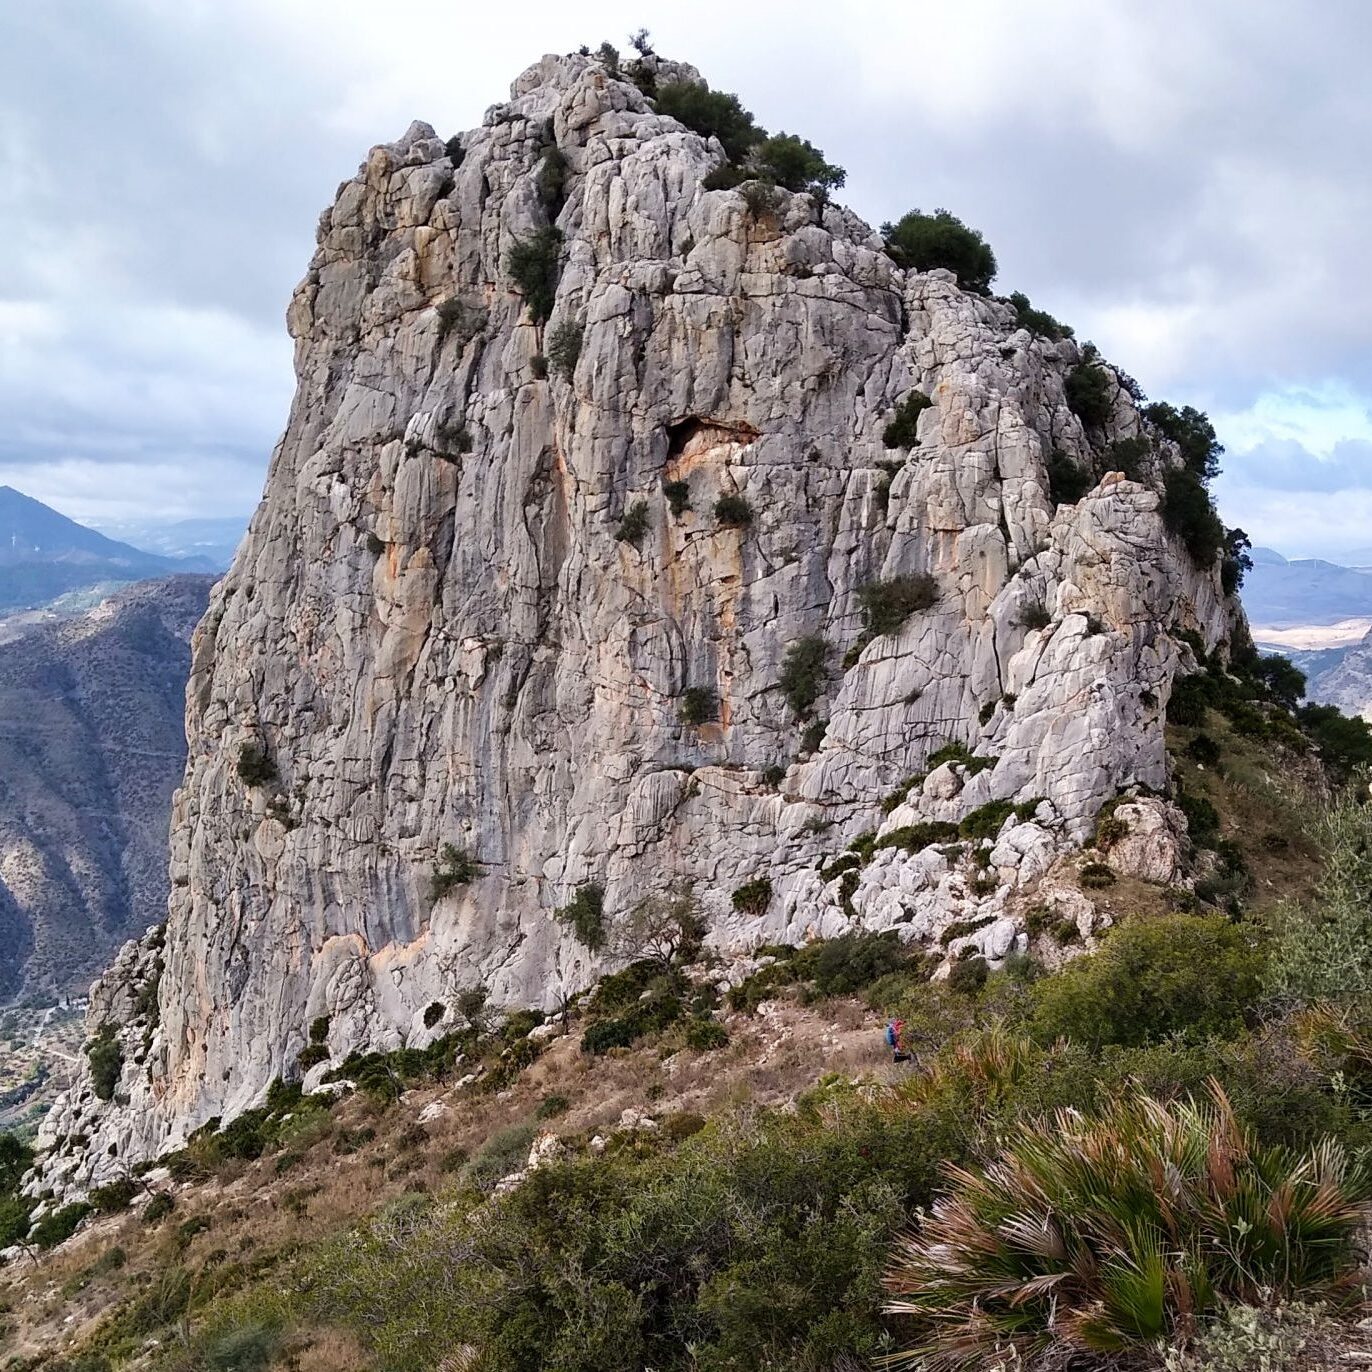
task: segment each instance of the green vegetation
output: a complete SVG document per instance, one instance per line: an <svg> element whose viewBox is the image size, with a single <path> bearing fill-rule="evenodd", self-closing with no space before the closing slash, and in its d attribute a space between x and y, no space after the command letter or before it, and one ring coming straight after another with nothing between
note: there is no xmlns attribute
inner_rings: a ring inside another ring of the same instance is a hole
<svg viewBox="0 0 1372 1372"><path fill-rule="evenodd" d="M85 1045L85 1051L88 1057L93 1091L99 1099L107 1101L113 1099L123 1068L123 1055L116 1036L116 1027L111 1021L101 1025L94 1038Z"/></svg>
<svg viewBox="0 0 1372 1372"><path fill-rule="evenodd" d="M1163 520L1168 530L1181 541L1194 561L1201 566L1212 566L1225 547L1225 530L1215 511L1203 480L1188 468L1173 468L1166 473L1164 480Z"/></svg>
<svg viewBox="0 0 1372 1372"><path fill-rule="evenodd" d="M1146 474L1146 464L1152 453L1152 445L1146 437L1137 436L1114 441L1106 448L1103 460L1104 469L1117 471L1130 480L1143 482Z"/></svg>
<svg viewBox="0 0 1372 1372"><path fill-rule="evenodd" d="M1209 1103L1166 1104L1141 1093L1106 1107L1093 1120L1065 1110L1044 1123L1024 1125L987 1167L957 1174L918 1237L902 1242L892 1270L893 1312L921 1319L926 1332L904 1365L947 1369L986 1365L1010 1353L1016 1364L1050 1356L1054 1366L1082 1357L1107 1358L1190 1332L1195 1315L1217 1310L1225 1300L1254 1304L1312 1296L1339 1297L1353 1268L1356 1233L1372 1193L1368 1176L1337 1144L1297 1150L1258 1147L1218 1088Z"/></svg>
<svg viewBox="0 0 1372 1372"><path fill-rule="evenodd" d="M712 91L695 82L671 82L658 85L654 99L658 113L674 118L703 137L717 137L731 162L741 162L763 138L763 131L733 93Z"/></svg>
<svg viewBox="0 0 1372 1372"><path fill-rule="evenodd" d="M687 687L682 694L679 715L683 723L692 726L698 726L716 719L718 710L718 700L716 692L712 689L704 687Z"/></svg>
<svg viewBox="0 0 1372 1372"><path fill-rule="evenodd" d="M895 223L881 226L888 253L901 267L921 272L942 268L954 272L962 289L986 295L997 270L995 255L980 232L970 228L947 210L938 209L931 216L914 209Z"/></svg>
<svg viewBox="0 0 1372 1372"><path fill-rule="evenodd" d="M735 910L755 916L760 916L765 914L772 900L773 888L770 877L762 876L737 887L732 894L732 904Z"/></svg>
<svg viewBox="0 0 1372 1372"><path fill-rule="evenodd" d="M961 765L969 775L974 775L995 765L997 759L973 754L967 745L957 742L949 742L933 752L928 759L926 765L929 772L947 763Z"/></svg>
<svg viewBox="0 0 1372 1372"><path fill-rule="evenodd" d="M1028 297L1018 291L1008 297L1010 303L1015 309L1019 326L1039 336L1055 341L1073 337L1073 329L1062 323L1046 312L1033 308Z"/></svg>
<svg viewBox="0 0 1372 1372"><path fill-rule="evenodd" d="M1049 456L1047 464L1050 498L1055 508L1065 504L1074 504L1091 489L1093 482L1091 473L1062 452L1055 450Z"/></svg>
<svg viewBox="0 0 1372 1372"><path fill-rule="evenodd" d="M554 144L550 144L544 151L536 178L536 184L540 198L550 218L555 218L565 201L566 183L570 173L570 164L561 149Z"/></svg>
<svg viewBox="0 0 1372 1372"><path fill-rule="evenodd" d="M1189 406L1178 410L1166 402L1155 402L1144 409L1144 416L1168 439L1176 444L1187 469L1203 481L1209 481L1219 474L1219 459L1224 450L1218 441L1214 428L1205 414Z"/></svg>
<svg viewBox="0 0 1372 1372"><path fill-rule="evenodd" d="M830 644L822 636L810 635L796 640L788 647L783 664L779 684L788 706L799 719L806 716L823 690L827 674L827 660L830 650Z"/></svg>
<svg viewBox="0 0 1372 1372"><path fill-rule="evenodd" d="M751 181L795 192L808 192L823 202L829 190L842 186L847 176L842 168L826 162L823 153L802 137L784 133L769 135L731 92L715 92L690 82L670 82L657 85L651 96L659 113L670 116L705 137L718 137L728 160L705 178L705 189L727 189Z"/></svg>
<svg viewBox="0 0 1372 1372"><path fill-rule="evenodd" d="M554 913L558 922L571 929L580 943L591 951L600 951L605 945L607 934L604 904L604 889L599 883L589 882L578 887L572 900Z"/></svg>
<svg viewBox="0 0 1372 1372"><path fill-rule="evenodd" d="M629 506L616 530L615 537L617 541L638 545L650 529L650 512L646 501L639 500Z"/></svg>
<svg viewBox="0 0 1372 1372"><path fill-rule="evenodd" d="M917 431L919 416L934 403L927 394L919 390L911 390L897 406L891 419L883 430L883 443L888 448L914 448L919 442Z"/></svg>
<svg viewBox="0 0 1372 1372"><path fill-rule="evenodd" d="M1097 955L1072 962L1057 975L1034 984L1032 1022L1034 1033L1044 1042L1064 1038L1096 1048L1112 1044L1138 1046L1173 1036L1231 1036L1241 1028L1246 1011L1257 1002L1264 982L1264 958L1253 931L1216 915L1173 914L1128 922L1110 933Z"/></svg>
<svg viewBox="0 0 1372 1372"><path fill-rule="evenodd" d="M678 518L690 508L690 485L686 480L663 481L662 489L664 496L668 501L670 512Z"/></svg>
<svg viewBox="0 0 1372 1372"><path fill-rule="evenodd" d="M517 289L524 298L534 324L544 324L551 315L555 299L562 239L561 231L554 227L546 227L538 230L528 238L515 243L507 254L505 266Z"/></svg>
<svg viewBox="0 0 1372 1372"><path fill-rule="evenodd" d="M1030 630L1039 630L1049 627L1052 622L1052 615L1042 600L1034 600L1025 604L1019 612L1018 623L1024 628Z"/></svg>
<svg viewBox="0 0 1372 1372"><path fill-rule="evenodd" d="M743 496L735 494L721 494L715 502L714 513L717 522L724 527L745 528L752 523L752 513L750 505Z"/></svg>
<svg viewBox="0 0 1372 1372"><path fill-rule="evenodd" d="M253 787L265 785L276 779L277 769L274 762L262 744L252 741L246 741L240 747L236 764L237 775L248 785Z"/></svg>
<svg viewBox="0 0 1372 1372"><path fill-rule="evenodd" d="M1092 359L1076 364L1065 378L1064 389L1069 409L1089 428L1101 428L1108 421L1113 409L1113 395L1112 376L1108 370Z"/></svg>
<svg viewBox="0 0 1372 1372"><path fill-rule="evenodd" d="M480 876L480 865L465 847L461 848L451 843L445 843L440 850L440 856L431 879L431 896L435 900L445 897L458 887L470 884Z"/></svg>
<svg viewBox="0 0 1372 1372"><path fill-rule="evenodd" d="M584 326L568 321L560 324L550 332L544 352L551 367L565 379L570 380L573 374L582 349L584 334Z"/></svg>
<svg viewBox="0 0 1372 1372"><path fill-rule="evenodd" d="M937 603L939 591L937 580L927 573L915 573L867 584L858 590L858 599L868 633L872 635L895 634L912 614L930 608Z"/></svg>

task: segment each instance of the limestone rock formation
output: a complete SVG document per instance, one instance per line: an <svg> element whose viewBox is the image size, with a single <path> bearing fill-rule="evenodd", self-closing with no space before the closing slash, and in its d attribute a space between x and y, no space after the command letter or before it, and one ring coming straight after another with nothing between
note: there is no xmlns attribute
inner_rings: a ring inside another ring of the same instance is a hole
<svg viewBox="0 0 1372 1372"><path fill-rule="evenodd" d="M482 983L496 1005L549 1005L603 970L555 914L584 883L600 883L612 916L654 890L693 886L722 954L864 926L932 940L957 920L993 959L1015 946L1025 898L1062 855L1088 840L1099 805L1127 788L1164 786L1163 716L1174 673L1191 659L1174 628L1223 646L1239 611L1165 530L1158 511L1165 442L1142 484L1104 470L1106 445L1143 431L1139 410L1112 370L1110 420L1089 434L1067 404L1063 381L1082 353L1019 328L1011 304L961 291L949 272L904 273L865 223L814 196L703 189L723 150L667 117L594 57L545 57L476 130L446 144L425 124L374 150L320 221L316 255L289 308L299 388L248 537L197 634L188 698L190 754L173 821L170 912L157 1029L108 1106L77 1090L49 1124L49 1139L77 1127L92 1140L73 1187L130 1157L149 1155L213 1115L232 1116L295 1067L312 1020L328 1014L330 1052L427 1042L424 1008ZM937 596L884 634L865 633L863 588L929 574ZM556 252L556 290L542 324L512 278L511 252L531 243ZM810 637L828 644L813 703L800 719L779 685L791 646ZM1046 465L1053 452L1095 473L1088 495L1055 509ZM914 447L887 448L882 431L913 390L928 395ZM975 813L985 834L955 845L924 840ZM736 908L734 891L765 876L771 891ZM966 753L929 769L929 756L952 742ZM830 868L856 839L858 859Z"/></svg>

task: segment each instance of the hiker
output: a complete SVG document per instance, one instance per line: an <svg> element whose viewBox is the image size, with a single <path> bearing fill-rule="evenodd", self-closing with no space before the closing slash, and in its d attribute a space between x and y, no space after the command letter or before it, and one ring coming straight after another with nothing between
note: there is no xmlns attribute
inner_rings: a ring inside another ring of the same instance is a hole
<svg viewBox="0 0 1372 1372"><path fill-rule="evenodd" d="M904 1029L904 1021L900 1019L893 1019L888 1022L885 1033L886 1043L893 1050L893 1063L911 1062L911 1054L902 1048L902 1040Z"/></svg>

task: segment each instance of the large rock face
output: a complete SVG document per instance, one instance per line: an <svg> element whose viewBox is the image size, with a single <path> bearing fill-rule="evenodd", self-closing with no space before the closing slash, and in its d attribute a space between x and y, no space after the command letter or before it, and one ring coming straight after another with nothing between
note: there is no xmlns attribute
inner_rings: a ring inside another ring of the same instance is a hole
<svg viewBox="0 0 1372 1372"><path fill-rule="evenodd" d="M597 962L552 915L586 881L602 883L612 913L654 890L692 883L725 953L866 925L926 937L970 914L991 957L1014 945L1019 898L1089 832L1097 808L1127 786L1164 784L1163 714L1174 670L1187 655L1167 630L1189 627L1214 648L1232 627L1215 568L1199 569L1163 532L1155 468L1143 485L1106 471L1105 445L1142 429L1133 401L1118 384L1109 424L1088 435L1064 401L1064 379L1080 353L1019 329L1010 305L962 292L948 273L904 274L852 213L781 193L770 210L700 184L722 155L589 58L570 56L531 67L454 156L424 124L374 151L321 219L317 254L289 309L300 386L249 535L198 633L188 697L190 757L173 820L172 892L158 1026L145 1066L125 1071L128 1110L75 1093L48 1136L79 1122L92 1144L75 1184L119 1158L148 1153L212 1115L232 1115L293 1067L313 1017L329 1014L331 1049L423 1042L425 1006L483 982L497 1004L546 1004L598 975ZM1023 803L995 832L988 877L936 848L879 847L855 879L817 870L863 831L955 820L995 799ZM568 162L555 307L545 327L534 323L507 270L510 250L549 222L539 172L553 143ZM832 646L815 714L828 728L813 752L777 684L789 644L814 634ZM915 572L936 577L939 599L891 634L864 638L859 588ZM950 740L996 762L985 770L939 765L887 815L879 801ZM1101 478L1085 498L1054 510L1045 465L1055 449ZM912 389L931 396L914 448L886 449L882 429ZM445 843L474 855L480 877L433 900L430 883ZM545 376L543 358L565 325L582 330L579 357ZM735 910L734 889L766 875L773 892L762 913ZM696 727L681 722L688 687L715 694L715 718ZM713 511L721 494L745 498L752 523L730 528ZM616 539L622 517L643 501L648 522L639 542ZM238 764L266 754L276 777L250 785ZM690 509L673 515L662 486L688 482Z"/></svg>

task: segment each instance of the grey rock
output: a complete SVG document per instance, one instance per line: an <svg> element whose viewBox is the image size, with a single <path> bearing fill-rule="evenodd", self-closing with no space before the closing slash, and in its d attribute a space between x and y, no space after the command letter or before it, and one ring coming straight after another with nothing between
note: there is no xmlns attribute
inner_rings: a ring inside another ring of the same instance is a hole
<svg viewBox="0 0 1372 1372"><path fill-rule="evenodd" d="M1165 783L1163 715L1186 627L1221 648L1239 617L1212 568L1199 570L1163 530L1157 488L1108 475L1076 505L1052 508L1045 463L1052 449L1095 460L1062 389L1077 348L1019 331L1010 305L962 292L947 272L902 273L855 215L790 194L756 218L739 192L702 190L719 148L652 111L637 88L577 56L544 58L463 142L459 167L423 125L373 152L321 220L317 253L289 308L299 388L250 532L197 634L188 697L189 759L173 817L170 914L158 1036L146 1071L123 1082L130 1103L86 1113L96 1176L107 1137L144 1156L257 1102L274 1076L292 1075L312 1018L329 1014L332 1056L414 1042L425 1006L482 984L496 1007L553 1006L608 968L552 917L583 882L600 882L613 917L650 892L694 887L722 958L864 926L934 941L954 920L983 917L987 953L1008 953L1024 895L1088 835L1098 806L1127 786ZM862 832L962 816L998 800L1041 803L995 837L989 890L963 857L880 848L849 900L816 869ZM568 160L560 275L550 322L534 325L507 271L509 250L547 222L537 175L550 136ZM829 727L812 754L777 685L789 644L812 633L833 645L815 712ZM858 592L869 581L932 573L939 600L891 634L864 639ZM977 775L942 767L887 817L878 801L950 740L996 761ZM931 396L915 449L887 450L881 434L896 404L915 387ZM575 365L538 380L533 360L562 325L583 330ZM430 884L446 843L469 851L480 873L434 899ZM688 686L714 692L718 717L694 728L679 719ZM765 874L774 892L763 914L735 910L732 891ZM753 513L747 528L721 527L712 510L720 494L743 496ZM271 757L276 777L254 786L238 775L245 746ZM1121 387L1107 439L1136 432L1142 421ZM614 535L636 501L648 505L647 533L635 544ZM672 516L660 488L668 479L689 482L690 509ZM1030 606L1048 610L1046 628L1024 627Z"/></svg>

